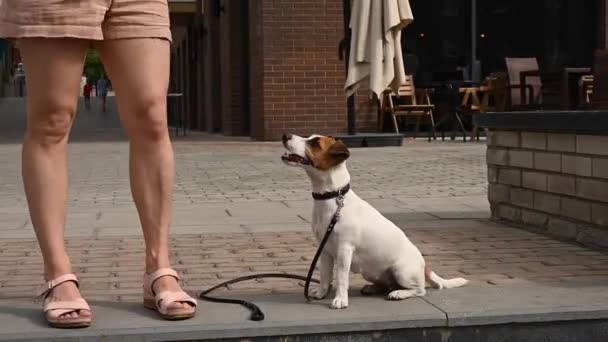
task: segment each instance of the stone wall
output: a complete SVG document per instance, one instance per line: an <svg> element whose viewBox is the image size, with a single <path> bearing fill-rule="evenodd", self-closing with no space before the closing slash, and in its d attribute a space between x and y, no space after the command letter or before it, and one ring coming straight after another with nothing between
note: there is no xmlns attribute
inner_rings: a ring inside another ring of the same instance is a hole
<svg viewBox="0 0 608 342"><path fill-rule="evenodd" d="M608 247L608 135L592 135L557 132L540 132L497 130L489 131L487 156L489 185L488 194L493 218L524 225L549 234L577 241L584 244Z"/></svg>

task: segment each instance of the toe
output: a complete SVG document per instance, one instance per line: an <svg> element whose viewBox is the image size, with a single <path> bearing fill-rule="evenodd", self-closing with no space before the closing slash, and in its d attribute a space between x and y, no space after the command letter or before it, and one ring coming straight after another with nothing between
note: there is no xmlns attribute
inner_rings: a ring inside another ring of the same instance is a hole
<svg viewBox="0 0 608 342"><path fill-rule="evenodd" d="M80 310L78 314L81 317L92 317L92 312L89 310Z"/></svg>
<svg viewBox="0 0 608 342"><path fill-rule="evenodd" d="M194 307L188 303L180 302L172 302L166 307L170 310L184 310Z"/></svg>

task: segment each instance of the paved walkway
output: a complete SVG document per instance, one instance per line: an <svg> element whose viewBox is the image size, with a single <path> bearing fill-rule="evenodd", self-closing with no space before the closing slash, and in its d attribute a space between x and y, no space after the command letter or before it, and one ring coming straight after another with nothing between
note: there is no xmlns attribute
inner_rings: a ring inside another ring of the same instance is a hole
<svg viewBox="0 0 608 342"><path fill-rule="evenodd" d="M486 199L484 149L480 144L443 143L430 144L420 141L400 148L354 149L350 165L354 189L400 226L416 241L431 263L445 276L464 276L473 280L473 286L524 285L534 282L564 281L576 278L608 280L608 256L517 229L504 227L487 221L489 213ZM314 251L314 242L309 231L311 208L308 180L300 170L287 167L280 162L282 148L274 143L238 143L178 141L175 145L177 160L177 183L175 192L172 249L175 266L184 273L187 288L194 291L239 275L276 270L304 274ZM75 268L83 282L83 291L93 300L139 301L143 251L138 219L130 197L127 168L128 150L125 142L75 143L70 146L71 187L67 230L68 244ZM0 150L0 277L0 301L29 301L41 279L41 262L26 207L20 178L19 145L1 145ZM269 281L238 285L233 289L271 292L297 290L300 284L288 281ZM360 285L362 281L355 275L354 282Z"/></svg>
<svg viewBox="0 0 608 342"><path fill-rule="evenodd" d="M470 292L495 289L537 288L547 286L571 287L578 283L605 284L608 280L608 255L514 228L502 226L488 221L489 210L486 198L485 148L483 144L409 142L398 148L354 149L349 163L354 190L400 226L415 241L439 274L446 277L461 276L471 279ZM309 226L311 206L308 181L302 171L284 166L279 158L283 151L277 143L206 142L195 139L176 139L177 178L174 200L175 211L172 229L172 256L175 267L184 274L186 289L196 291L233 277L259 272L276 271L305 274L315 248ZM122 141L78 142L70 145L69 159L71 176L67 242L75 269L82 281L83 294L94 303L140 302L143 261L143 246L136 213L130 197L128 178L128 145ZM20 176L20 145L3 143L0 148L0 316L15 304L22 305L38 301L34 296L42 279L41 259L27 212ZM241 294L299 294L303 285L297 282L268 280L242 284L223 290ZM364 285L359 276L353 275L353 289Z"/></svg>

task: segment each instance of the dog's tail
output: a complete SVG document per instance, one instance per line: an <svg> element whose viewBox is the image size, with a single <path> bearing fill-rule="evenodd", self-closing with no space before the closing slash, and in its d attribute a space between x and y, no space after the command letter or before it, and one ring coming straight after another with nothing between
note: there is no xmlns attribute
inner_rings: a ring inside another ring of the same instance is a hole
<svg viewBox="0 0 608 342"><path fill-rule="evenodd" d="M425 273L426 279L431 285L434 289L453 288L460 287L466 285L468 282L468 280L463 278L459 278L445 279L436 274L428 265L425 268Z"/></svg>

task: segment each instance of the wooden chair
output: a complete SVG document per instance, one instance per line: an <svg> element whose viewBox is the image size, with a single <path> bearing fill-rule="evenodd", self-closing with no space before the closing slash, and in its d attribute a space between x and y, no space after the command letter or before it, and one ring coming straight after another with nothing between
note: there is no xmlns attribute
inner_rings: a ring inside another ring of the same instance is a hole
<svg viewBox="0 0 608 342"><path fill-rule="evenodd" d="M461 113L473 116L478 113L501 111L505 111L508 94L508 81L506 73L494 73L487 77L484 83L479 87L460 88L460 91L463 95L461 106ZM479 141L479 128L473 124L472 139Z"/></svg>
<svg viewBox="0 0 608 342"><path fill-rule="evenodd" d="M384 113L390 113L396 134L400 132L397 118L412 116L417 118L414 138L418 134L421 117L427 118L430 122L433 138L436 138L435 120L433 114L435 106L431 103L429 91L425 89L416 90L414 84L413 75L406 75L405 84L400 86L396 95L389 89L385 90L382 96L380 103L379 118L378 120L380 124L384 121ZM431 140L431 132L429 131L428 139Z"/></svg>
<svg viewBox="0 0 608 342"><path fill-rule="evenodd" d="M590 108L591 104L593 92L593 83L594 79L593 75L582 75L578 83L579 87L579 98L582 103L581 108Z"/></svg>
<svg viewBox="0 0 608 342"><path fill-rule="evenodd" d="M542 102L542 95L541 90L542 84L540 76L538 63L536 58L514 58L506 57L505 60L507 68L508 74L510 93L510 106L514 109L534 109L540 106ZM525 80L520 79L523 73L527 76Z"/></svg>

